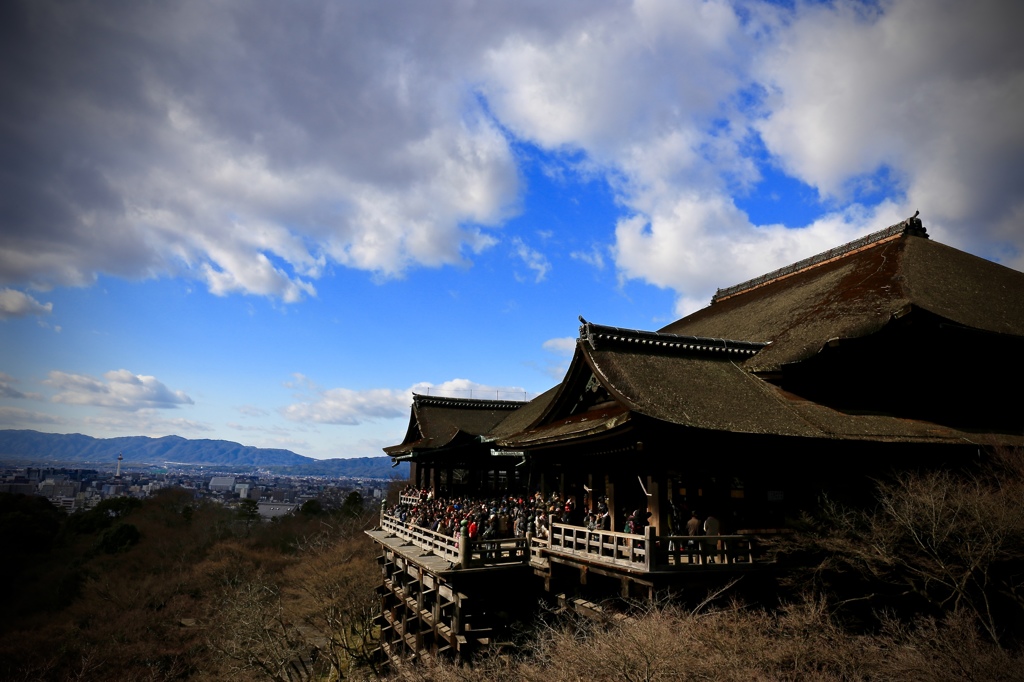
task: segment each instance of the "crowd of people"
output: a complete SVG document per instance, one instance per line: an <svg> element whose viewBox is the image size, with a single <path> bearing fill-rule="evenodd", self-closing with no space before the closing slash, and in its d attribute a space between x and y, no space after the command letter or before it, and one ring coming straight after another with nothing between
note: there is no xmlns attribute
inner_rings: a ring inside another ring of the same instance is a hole
<svg viewBox="0 0 1024 682"><path fill-rule="evenodd" d="M452 537L459 537L464 521L472 539L498 539L525 536L528 531L539 537L547 537L551 523L584 524L585 514L574 498L563 499L559 493L555 492L546 497L538 492L532 496L512 495L497 495L487 498L460 496L448 498L435 497L431 492L408 486L402 492L402 499L416 498L416 502L402 502L385 509L385 513L404 523Z"/></svg>
<svg viewBox="0 0 1024 682"><path fill-rule="evenodd" d="M435 497L431 491L408 486L401 491L400 502L385 509L385 513L409 525L429 530L450 537L459 537L463 522L467 525L470 539L499 539L525 536L528 532L537 537L547 539L553 522L584 527L594 531L618 531L642 535L650 522L651 513L643 508L624 515L622 526L617 528L605 497L597 498L589 511L584 501L577 501L573 495L565 498L556 491L546 496L539 492L529 495L506 494L483 498L467 496ZM685 523L677 520L678 509L673 508L673 533L679 535L719 535L719 523L712 515L702 523L696 513Z"/></svg>

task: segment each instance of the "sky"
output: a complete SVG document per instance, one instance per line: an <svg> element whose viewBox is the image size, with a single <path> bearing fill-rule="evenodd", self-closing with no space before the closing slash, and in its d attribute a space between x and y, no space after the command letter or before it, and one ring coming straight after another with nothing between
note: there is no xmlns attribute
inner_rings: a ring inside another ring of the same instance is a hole
<svg viewBox="0 0 1024 682"><path fill-rule="evenodd" d="M0 427L109 437L137 435L224 439L321 458L373 456L404 438L412 392L482 398L529 399L559 382L570 360L580 315L597 324L653 330L708 304L715 291L899 222L919 210L931 238L1019 270L1024 267L1024 4L1015 0L923 0L804 2L649 0L472 1L236 0L11 0L0 9Z"/></svg>

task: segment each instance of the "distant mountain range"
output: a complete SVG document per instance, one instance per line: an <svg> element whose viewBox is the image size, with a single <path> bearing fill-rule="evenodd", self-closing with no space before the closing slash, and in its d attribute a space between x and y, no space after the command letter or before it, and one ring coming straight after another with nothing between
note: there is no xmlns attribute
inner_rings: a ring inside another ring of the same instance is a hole
<svg viewBox="0 0 1024 682"><path fill-rule="evenodd" d="M408 463L402 463L393 469L389 456L320 460L299 455L289 450L258 448L228 441L203 439L191 440L176 436L154 438L139 436L99 439L79 434L56 434L25 430L0 430L0 460L50 464L115 466L119 452L127 464L210 466L242 471L260 468L283 474L304 475L327 475L349 477L408 478Z"/></svg>

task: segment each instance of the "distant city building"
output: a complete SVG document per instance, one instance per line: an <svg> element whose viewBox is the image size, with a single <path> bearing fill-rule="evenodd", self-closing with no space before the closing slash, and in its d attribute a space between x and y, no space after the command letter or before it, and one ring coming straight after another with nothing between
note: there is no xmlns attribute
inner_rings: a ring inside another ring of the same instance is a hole
<svg viewBox="0 0 1024 682"><path fill-rule="evenodd" d="M235 484L235 477L229 476L214 476L209 483L209 490L216 492L224 492L233 491Z"/></svg>
<svg viewBox="0 0 1024 682"><path fill-rule="evenodd" d="M21 482L14 482L10 483L4 483L0 484L0 493L21 494L31 495L37 493L37 486L35 483Z"/></svg>
<svg viewBox="0 0 1024 682"><path fill-rule="evenodd" d="M52 500L65 497L72 497L80 491L80 484L76 481L67 481L66 477L60 476L49 478L39 484L38 491L39 494Z"/></svg>
<svg viewBox="0 0 1024 682"><path fill-rule="evenodd" d="M50 501L56 506L63 509L69 513L75 511L78 507L77 502L75 497L61 497L57 498L54 498Z"/></svg>
<svg viewBox="0 0 1024 682"><path fill-rule="evenodd" d="M260 502L258 506L258 510L260 517L266 519L283 516L292 512L297 508L296 504L277 502Z"/></svg>

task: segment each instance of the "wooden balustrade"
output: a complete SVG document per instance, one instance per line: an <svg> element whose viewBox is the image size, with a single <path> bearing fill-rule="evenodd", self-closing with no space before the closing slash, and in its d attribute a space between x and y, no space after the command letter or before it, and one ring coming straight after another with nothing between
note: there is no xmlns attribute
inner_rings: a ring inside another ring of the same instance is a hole
<svg viewBox="0 0 1024 682"><path fill-rule="evenodd" d="M471 566L516 563L526 563L529 559L529 547L527 538L504 538L500 539L475 540L470 541L469 550L470 554L469 561Z"/></svg>
<svg viewBox="0 0 1024 682"><path fill-rule="evenodd" d="M460 559L458 539L404 522L398 518L382 513L380 523L381 529L410 542L416 546L442 557L454 563L458 563Z"/></svg>
<svg viewBox="0 0 1024 682"><path fill-rule="evenodd" d="M653 529L648 526L648 534L644 536L622 532L590 530L586 528L555 523L551 527L548 540L549 550L555 553L583 556L595 561L641 570L649 570L648 550L653 534Z"/></svg>
<svg viewBox="0 0 1024 682"><path fill-rule="evenodd" d="M510 563L526 563L529 558L529 546L526 538L479 539L469 541L465 554L460 552L460 539L435 532L382 513L380 527L389 533L405 540L422 549L433 553L453 563L464 565L468 561L466 567Z"/></svg>
<svg viewBox="0 0 1024 682"><path fill-rule="evenodd" d="M664 536L659 538L658 551L658 565L669 564L674 566L720 564L754 564L754 541L750 536L740 535L720 535L718 536Z"/></svg>
<svg viewBox="0 0 1024 682"><path fill-rule="evenodd" d="M642 572L684 570L694 566L754 564L754 538L745 535L690 536L656 536L652 527L647 527L644 535L610 531L600 531L564 524L552 524L547 538L520 538L478 539L469 541L460 549L460 538L444 535L389 516L381 510L381 529L464 568L513 563L543 562L545 554L568 556Z"/></svg>

